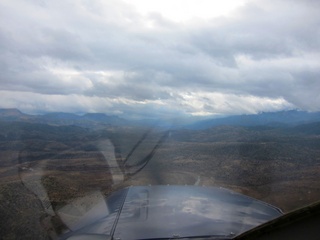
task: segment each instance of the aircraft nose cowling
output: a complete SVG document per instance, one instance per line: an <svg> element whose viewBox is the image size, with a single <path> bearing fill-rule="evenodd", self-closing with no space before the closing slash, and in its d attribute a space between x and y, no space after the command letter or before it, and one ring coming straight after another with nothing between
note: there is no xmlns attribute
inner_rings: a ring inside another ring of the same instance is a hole
<svg viewBox="0 0 320 240"><path fill-rule="evenodd" d="M221 188L190 186L140 186L138 187L130 187L123 205L113 235L114 239L142 239L175 238L193 237L197 236L202 237L210 236L220 238L230 238L277 217L282 215L281 211L277 208L263 202L229 190Z"/></svg>

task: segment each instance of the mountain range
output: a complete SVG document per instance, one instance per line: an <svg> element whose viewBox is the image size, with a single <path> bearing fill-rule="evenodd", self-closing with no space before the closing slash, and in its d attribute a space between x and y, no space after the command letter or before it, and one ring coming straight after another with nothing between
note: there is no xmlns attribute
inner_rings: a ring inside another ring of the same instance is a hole
<svg viewBox="0 0 320 240"><path fill-rule="evenodd" d="M277 127L288 126L286 125L292 126L311 123L316 122L320 122L320 112L309 112L303 111L291 110L289 111L267 112L263 112L258 114L244 115L238 115L221 118L210 119L196 122L188 126L188 128L193 129L204 129L212 127L224 125L235 126L268 126Z"/></svg>
<svg viewBox="0 0 320 240"><path fill-rule="evenodd" d="M71 113L58 112L48 113L41 115L32 115L26 114L17 109L0 109L0 121L14 121L36 123L40 123L52 125L75 125L85 127L92 127L106 125L116 125L118 126L123 125L127 125L129 124L127 120L117 117L119 116L108 115L101 113L88 113L83 115L79 115Z"/></svg>
<svg viewBox="0 0 320 240"><path fill-rule="evenodd" d="M152 120L153 119L130 120L124 119L114 115L107 115L103 113L87 113L83 115L79 115L72 113L54 112L41 115L34 115L26 114L17 109L0 109L0 121L14 121L36 123L40 123L52 125L74 125L91 128L96 128L106 126L149 126L153 125L171 127L175 128L196 129L205 129L223 125L234 126L270 126L274 127L291 126L320 122L320 112L311 112L292 110L288 111L270 112L265 112L257 114L245 115L237 115L220 118L218 118L196 121L191 124L182 124L173 126L170 123L160 119Z"/></svg>

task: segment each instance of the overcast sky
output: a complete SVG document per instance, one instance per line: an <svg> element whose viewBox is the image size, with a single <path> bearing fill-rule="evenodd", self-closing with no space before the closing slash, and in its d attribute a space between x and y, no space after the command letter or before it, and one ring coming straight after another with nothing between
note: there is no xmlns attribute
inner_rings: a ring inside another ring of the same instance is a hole
<svg viewBox="0 0 320 240"><path fill-rule="evenodd" d="M0 108L17 108L28 113L38 113L59 111L79 113L90 112L101 112L126 117L145 116L149 117L210 116L234 114L247 114L269 111L296 109L320 112L320 0L259 0L255 1L223 0L77 0L50 1L41 0L0 0Z"/></svg>

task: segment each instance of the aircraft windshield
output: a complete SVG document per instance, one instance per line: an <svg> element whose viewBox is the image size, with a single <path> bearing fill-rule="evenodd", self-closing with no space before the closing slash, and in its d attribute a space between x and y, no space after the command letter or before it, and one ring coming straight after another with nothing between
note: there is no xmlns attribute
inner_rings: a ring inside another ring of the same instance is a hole
<svg viewBox="0 0 320 240"><path fill-rule="evenodd" d="M73 234L103 235L117 239L170 238L195 237L194 233L207 232L203 237L231 238L279 216L320 200L320 84L319 3L315 1L261 0L224 1L194 0L159 0L55 1L35 0L29 1L5 0L0 2L0 224L1 239L72 239ZM148 229L148 235L142 235L143 227ZM137 235L124 234L131 229ZM188 225L189 216L194 225Z"/></svg>

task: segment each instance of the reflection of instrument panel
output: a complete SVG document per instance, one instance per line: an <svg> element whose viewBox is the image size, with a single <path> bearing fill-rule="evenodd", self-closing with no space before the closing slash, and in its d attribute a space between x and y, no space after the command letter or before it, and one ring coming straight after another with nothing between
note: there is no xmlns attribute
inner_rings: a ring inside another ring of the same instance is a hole
<svg viewBox="0 0 320 240"><path fill-rule="evenodd" d="M132 194L128 194L122 209L121 212L121 217L122 221L127 222L137 221L141 222L149 220L148 219L148 202L149 196L148 198L149 193L148 191L143 189Z"/></svg>

